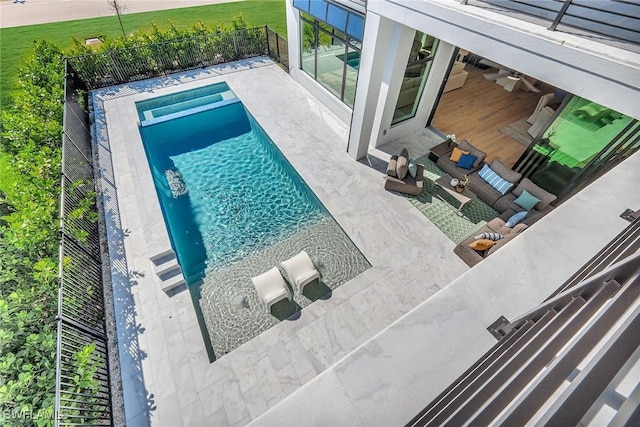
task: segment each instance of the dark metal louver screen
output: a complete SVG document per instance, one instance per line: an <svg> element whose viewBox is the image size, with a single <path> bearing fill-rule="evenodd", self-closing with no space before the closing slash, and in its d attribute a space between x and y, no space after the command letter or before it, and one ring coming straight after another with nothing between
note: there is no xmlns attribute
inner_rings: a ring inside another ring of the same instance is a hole
<svg viewBox="0 0 640 427"><path fill-rule="evenodd" d="M62 151L60 270L55 413L55 424L61 426L84 425L113 425L107 333L105 329L105 308L97 208L88 114L81 106L83 95L81 82L70 74L67 68L65 94Z"/></svg>

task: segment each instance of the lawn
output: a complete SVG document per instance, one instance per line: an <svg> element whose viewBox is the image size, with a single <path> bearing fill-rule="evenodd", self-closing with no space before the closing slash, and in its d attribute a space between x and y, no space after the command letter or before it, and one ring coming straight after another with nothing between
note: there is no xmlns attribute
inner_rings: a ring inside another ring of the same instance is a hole
<svg viewBox="0 0 640 427"><path fill-rule="evenodd" d="M92 37L101 36L114 37L122 34L116 16L115 16L0 29L0 96L0 106L4 107L10 104L11 95L16 88L18 68L25 57L31 54L34 40L47 40L55 42L63 51L73 45L73 37L82 40ZM187 8L122 15L123 26L127 33L150 30L152 22L163 28L167 28L172 21L178 28L189 28L199 20L207 25L230 24L233 17L241 13L244 20L249 26L259 26L265 24L286 38L285 0L249 0L241 2L226 3Z"/></svg>

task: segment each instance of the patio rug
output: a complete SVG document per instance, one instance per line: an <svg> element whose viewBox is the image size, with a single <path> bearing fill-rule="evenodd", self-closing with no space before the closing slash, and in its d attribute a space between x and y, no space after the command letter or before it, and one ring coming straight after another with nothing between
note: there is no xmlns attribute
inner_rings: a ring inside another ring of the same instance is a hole
<svg viewBox="0 0 640 427"><path fill-rule="evenodd" d="M534 139L527 132L531 125L525 121L529 117L525 117L501 128L497 131L516 141L523 146L528 147Z"/></svg>
<svg viewBox="0 0 640 427"><path fill-rule="evenodd" d="M462 208L461 212L456 215L456 209L460 203L439 187L433 182L446 173L439 169L426 155L416 159L416 163L424 164L424 186L422 192L419 196L405 195L413 205L446 235L450 239L457 244L478 230L490 220L498 216L497 212L479 199L474 199ZM440 199L438 195L445 200Z"/></svg>

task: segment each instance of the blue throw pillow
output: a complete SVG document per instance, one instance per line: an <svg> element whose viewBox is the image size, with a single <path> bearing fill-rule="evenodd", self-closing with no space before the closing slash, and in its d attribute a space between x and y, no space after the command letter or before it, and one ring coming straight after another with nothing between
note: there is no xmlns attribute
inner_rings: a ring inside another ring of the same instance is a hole
<svg viewBox="0 0 640 427"><path fill-rule="evenodd" d="M512 228L523 220L524 220L528 213L528 211L522 211L524 212L519 212L511 216L507 221L505 225L510 228Z"/></svg>
<svg viewBox="0 0 640 427"><path fill-rule="evenodd" d="M507 193L514 184L506 180L499 175L494 171L487 165L485 164L481 170L478 173L480 177L503 195Z"/></svg>
<svg viewBox="0 0 640 427"><path fill-rule="evenodd" d="M523 189L522 194L513 201L527 211L531 210L531 209L541 200L531 194L526 190Z"/></svg>
<svg viewBox="0 0 640 427"><path fill-rule="evenodd" d="M473 163L477 160L477 156L472 155L468 154L462 154L459 160L456 164L457 167L466 169L470 169L473 167Z"/></svg>
<svg viewBox="0 0 640 427"><path fill-rule="evenodd" d="M409 159L408 168L408 173L410 174L412 178L416 178L417 170L417 165L413 159Z"/></svg>

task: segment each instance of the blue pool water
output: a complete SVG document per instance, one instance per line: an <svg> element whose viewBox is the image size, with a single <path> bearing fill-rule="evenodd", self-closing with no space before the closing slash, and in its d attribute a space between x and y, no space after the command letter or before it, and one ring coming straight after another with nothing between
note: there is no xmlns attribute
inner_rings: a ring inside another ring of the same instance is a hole
<svg viewBox="0 0 640 427"><path fill-rule="evenodd" d="M336 55L336 57L343 61L346 59L347 65L357 70L359 69L360 56L360 52L349 52L347 55L343 54Z"/></svg>
<svg viewBox="0 0 640 427"><path fill-rule="evenodd" d="M230 262L244 258L317 222L330 215L302 180L260 126L236 98L235 101L202 111L188 108L178 117L179 109L175 109L171 120L147 123L139 128L171 240L188 283L193 283L202 278L205 270L220 268ZM176 104L168 97L166 105L156 104L152 109L161 109ZM205 91L191 105L199 104L198 99L213 95ZM179 98L178 102L191 102Z"/></svg>

